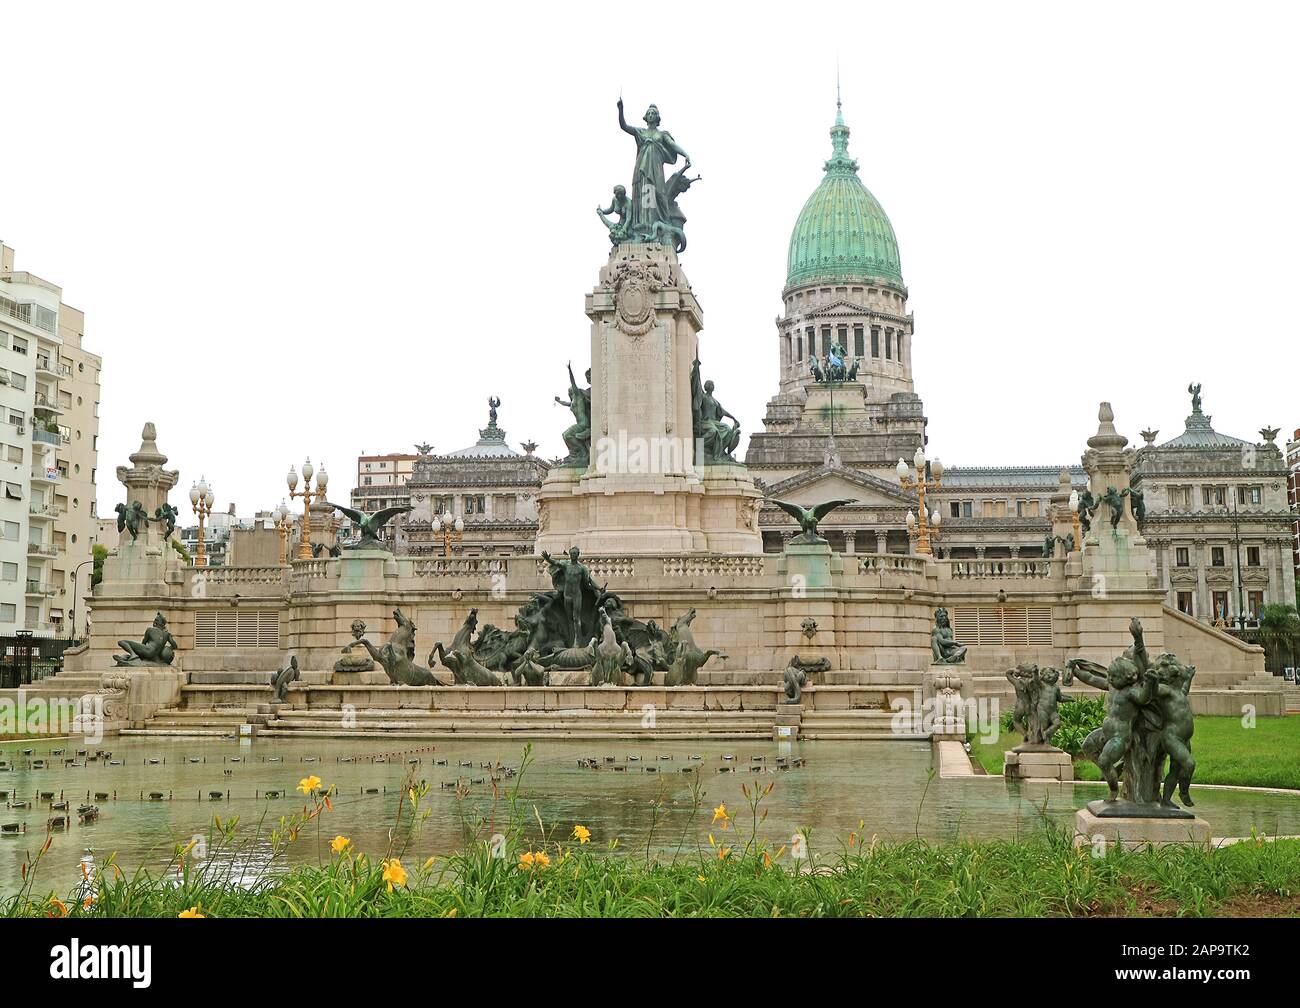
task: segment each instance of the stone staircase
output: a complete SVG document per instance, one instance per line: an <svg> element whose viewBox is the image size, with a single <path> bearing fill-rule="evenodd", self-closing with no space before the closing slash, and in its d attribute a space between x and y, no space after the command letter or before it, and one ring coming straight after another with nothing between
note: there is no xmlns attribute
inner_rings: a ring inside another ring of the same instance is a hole
<svg viewBox="0 0 1300 1008"><path fill-rule="evenodd" d="M869 709L821 710L804 708L799 729L800 740L885 740L904 741L927 740L930 734L913 732L895 733L892 724L894 714L891 710Z"/></svg>
<svg viewBox="0 0 1300 1008"><path fill-rule="evenodd" d="M890 700L898 696L913 697L923 684L921 672L846 671L818 675L799 706L778 704L781 671L715 673L700 680L713 689L694 696L650 687L643 696L635 690L623 704L605 704L616 697L592 690L515 696L514 690L461 691L437 695L418 690L390 691L386 684L334 690L328 673L304 673L302 682L290 687L290 705L273 704L267 671L194 671L177 707L160 710L143 726L123 732L135 736L224 737L251 723L257 736L316 738L454 738L553 737L579 739L676 740L801 738L810 739L925 739L925 734L892 732Z"/></svg>
<svg viewBox="0 0 1300 1008"><path fill-rule="evenodd" d="M531 711L358 709L344 714L325 710L285 708L258 730L259 737L284 737L497 738L514 736L583 739L680 740L773 738L775 714L772 710L658 710L653 717L636 712L569 709Z"/></svg>

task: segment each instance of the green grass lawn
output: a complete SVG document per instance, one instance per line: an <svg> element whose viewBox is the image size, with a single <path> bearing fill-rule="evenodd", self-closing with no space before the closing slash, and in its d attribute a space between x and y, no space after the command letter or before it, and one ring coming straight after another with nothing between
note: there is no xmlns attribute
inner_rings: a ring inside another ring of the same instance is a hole
<svg viewBox="0 0 1300 1008"><path fill-rule="evenodd" d="M1300 716L1258 718L1252 728L1245 728L1238 717L1197 716L1192 746L1197 763L1195 783L1300 789ZM1020 734L1006 733L994 744L972 741L972 754L989 774L1001 774L1003 769L1004 751L1022 742ZM1100 780L1100 774L1091 762L1075 761L1076 778L1083 780Z"/></svg>
<svg viewBox="0 0 1300 1008"><path fill-rule="evenodd" d="M792 861L789 850L737 844L736 848L648 863L633 856L593 856L573 843L547 843L547 861L525 865L516 848L499 860L488 856L485 843L431 864L403 866L398 881L390 885L383 862L345 853L320 867L302 867L252 885L208 878L188 868L165 878L141 874L127 880L102 872L92 893L46 894L32 887L0 902L0 917L176 917L186 912L211 917L782 917L937 916L992 917L1147 916L1295 916L1300 913L1300 841L1245 842L1214 850L1184 845L1128 852L1113 847L1103 858L1073 847L1065 831L1052 831L1029 839L935 844L917 841L848 847L825 840L814 871Z"/></svg>

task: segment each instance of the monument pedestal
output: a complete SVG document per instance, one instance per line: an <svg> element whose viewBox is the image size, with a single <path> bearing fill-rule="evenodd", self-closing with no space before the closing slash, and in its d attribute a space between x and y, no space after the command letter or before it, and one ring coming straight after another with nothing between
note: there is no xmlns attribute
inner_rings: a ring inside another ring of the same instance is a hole
<svg viewBox="0 0 1300 1008"><path fill-rule="evenodd" d="M1148 845L1161 846L1169 844L1206 844L1210 838L1210 825L1200 817L1180 818L1163 818L1108 816L1097 816L1091 809L1095 802L1075 813L1075 847L1095 844L1100 840L1106 845L1121 844L1127 849L1141 848Z"/></svg>
<svg viewBox="0 0 1300 1008"><path fill-rule="evenodd" d="M1069 754L1052 746L1022 746L1004 753L1004 777L1008 779L1074 781L1073 760Z"/></svg>
<svg viewBox="0 0 1300 1008"><path fill-rule="evenodd" d="M743 464L731 461L705 464L695 436L692 379L702 321L701 309L670 245L628 242L615 246L594 290L586 298L586 313L591 321L590 450L586 465L553 466L538 494L539 530L535 549L558 554L572 546L594 554L762 553L762 539L756 524L762 496Z"/></svg>
<svg viewBox="0 0 1300 1008"><path fill-rule="evenodd" d="M808 544L788 543L777 562L777 571L786 577L788 583L794 583L795 578L801 579L799 583L802 588L828 588L832 586L833 576L843 572L843 557L833 552L827 543Z"/></svg>

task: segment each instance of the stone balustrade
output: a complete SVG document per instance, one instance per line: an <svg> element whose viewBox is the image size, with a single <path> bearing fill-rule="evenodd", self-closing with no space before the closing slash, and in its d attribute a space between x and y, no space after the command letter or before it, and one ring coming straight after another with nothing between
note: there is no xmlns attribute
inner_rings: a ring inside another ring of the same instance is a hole
<svg viewBox="0 0 1300 1008"><path fill-rule="evenodd" d="M663 558L662 571L665 577L723 576L738 577L762 577L766 572L764 556L744 555L707 555L701 556L683 555Z"/></svg>
<svg viewBox="0 0 1300 1008"><path fill-rule="evenodd" d="M942 566L947 568L949 577L954 580L1009 579L1048 579L1052 573L1052 561L1047 559L958 559L954 560L937 561Z"/></svg>
<svg viewBox="0 0 1300 1008"><path fill-rule="evenodd" d="M926 561L924 557L895 554L877 554L858 555L858 569L860 573L880 573L886 571L897 571L919 575L924 574Z"/></svg>
<svg viewBox="0 0 1300 1008"><path fill-rule="evenodd" d="M194 578L202 577L211 585L232 585L285 584L286 568L278 566L259 566L237 567L217 566L215 567L194 568Z"/></svg>
<svg viewBox="0 0 1300 1008"><path fill-rule="evenodd" d="M417 560L414 565L414 575L421 578L493 576L507 574L511 560L505 557L437 557Z"/></svg>

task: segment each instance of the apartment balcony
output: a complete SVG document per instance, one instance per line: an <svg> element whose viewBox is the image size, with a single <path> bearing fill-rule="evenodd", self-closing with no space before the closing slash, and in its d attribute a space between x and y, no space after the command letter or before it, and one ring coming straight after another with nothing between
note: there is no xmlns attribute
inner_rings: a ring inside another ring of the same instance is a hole
<svg viewBox="0 0 1300 1008"><path fill-rule="evenodd" d="M36 581L28 580L26 584L25 594L29 597L39 597L50 598L55 596L56 591L52 586Z"/></svg>
<svg viewBox="0 0 1300 1008"><path fill-rule="evenodd" d="M29 540L27 552L29 557L48 558L54 558L58 556L58 550L55 546Z"/></svg>
<svg viewBox="0 0 1300 1008"><path fill-rule="evenodd" d="M63 410L56 402L41 394L36 393L34 407L36 411L51 415L62 416Z"/></svg>
<svg viewBox="0 0 1300 1008"><path fill-rule="evenodd" d="M51 504L46 504L33 502L29 506L29 514L31 518L41 520L54 520L61 516L63 512L61 508Z"/></svg>
<svg viewBox="0 0 1300 1008"><path fill-rule="evenodd" d="M38 354L35 358L36 372L37 376L57 380L59 373L55 368L57 362L53 362L49 357Z"/></svg>
<svg viewBox="0 0 1300 1008"><path fill-rule="evenodd" d="M32 441L35 443L52 445L57 447L63 443L63 439L60 434L48 431L33 425L32 432Z"/></svg>
<svg viewBox="0 0 1300 1008"><path fill-rule="evenodd" d="M45 485L52 486L57 485L62 477L57 469L47 469L42 467L32 469L30 478L32 482Z"/></svg>

